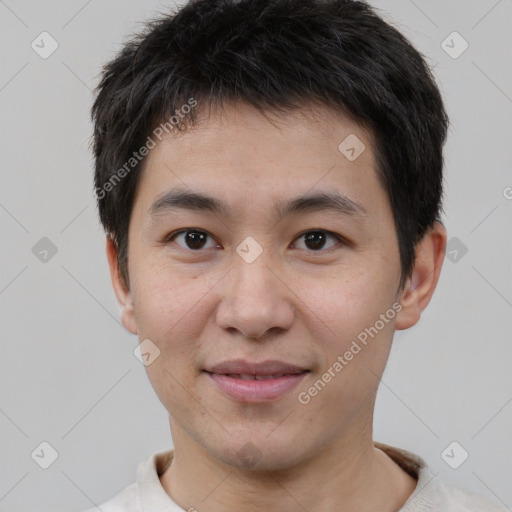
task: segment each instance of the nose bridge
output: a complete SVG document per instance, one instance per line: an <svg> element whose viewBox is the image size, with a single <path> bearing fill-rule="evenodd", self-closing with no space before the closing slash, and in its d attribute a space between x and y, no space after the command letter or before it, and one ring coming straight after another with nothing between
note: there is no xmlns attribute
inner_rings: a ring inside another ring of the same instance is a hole
<svg viewBox="0 0 512 512"><path fill-rule="evenodd" d="M268 299L263 302L268 305L275 295L277 284L275 274L268 269L272 263L267 255L261 254L255 261L250 263L240 258L236 262L233 274L235 293L237 300L240 304L257 302L264 297Z"/></svg>
<svg viewBox="0 0 512 512"><path fill-rule="evenodd" d="M220 327L227 329L234 328L241 332L247 337L256 338L263 336L270 329L277 327L284 329L288 328L293 320L293 307L288 296L287 289L272 269L272 260L270 251L262 250L256 256L255 249L249 240L247 247L242 243L237 249L238 254L234 258L233 267L230 273L228 284L217 312L217 321Z"/></svg>

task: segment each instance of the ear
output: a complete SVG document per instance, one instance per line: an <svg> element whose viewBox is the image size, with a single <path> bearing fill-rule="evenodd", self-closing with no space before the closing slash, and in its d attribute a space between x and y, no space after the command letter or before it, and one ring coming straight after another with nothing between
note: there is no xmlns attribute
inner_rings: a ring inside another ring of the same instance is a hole
<svg viewBox="0 0 512 512"><path fill-rule="evenodd" d="M402 308L396 317L395 328L400 331L411 327L419 321L422 311L426 308L430 301L438 282L445 254L447 235L446 230L441 223L435 222L416 247L415 265L412 273L399 297Z"/></svg>
<svg viewBox="0 0 512 512"><path fill-rule="evenodd" d="M133 334L138 334L131 293L120 273L118 262L118 252L117 245L111 237L107 236L106 241L106 250L112 285L117 299L121 307L121 320L124 327Z"/></svg>

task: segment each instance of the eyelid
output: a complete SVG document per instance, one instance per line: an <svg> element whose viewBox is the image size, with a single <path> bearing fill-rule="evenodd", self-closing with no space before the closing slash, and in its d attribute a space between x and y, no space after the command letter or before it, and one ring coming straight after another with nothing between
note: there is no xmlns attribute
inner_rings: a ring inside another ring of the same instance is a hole
<svg viewBox="0 0 512 512"><path fill-rule="evenodd" d="M202 229L191 227L193 228L184 228L171 232L170 234L166 235L164 241L169 241L173 238L183 233L188 232L198 232L203 233L211 237L212 235L206 231Z"/></svg>
<svg viewBox="0 0 512 512"><path fill-rule="evenodd" d="M327 249L321 249L317 251L311 250L307 252L314 253L326 253L339 247L340 243L346 246L351 246L351 243L345 238L343 236L331 231L325 229L319 228L314 228L312 229L308 229L299 234L295 237L294 241L300 238L306 234L314 232L321 232L338 240L339 244L334 246Z"/></svg>
<svg viewBox="0 0 512 512"><path fill-rule="evenodd" d="M352 247L352 243L340 234L321 228L312 228L305 230L296 236L293 241L294 242L306 234L314 232L321 232L338 240L338 244L327 249L321 249L317 251L310 250L306 252L315 253L326 253L332 250L339 248L339 245ZM195 232L202 233L213 239L218 244L220 243L206 230L199 228L188 227L190 228L182 228L171 233L164 238L164 244L168 243L181 234L188 232ZM201 252L201 249L195 250L185 248L178 246L179 247L186 251L198 253Z"/></svg>
<svg viewBox="0 0 512 512"><path fill-rule="evenodd" d="M212 239L217 243L219 243L209 232L203 229L197 228L192 228L194 227L190 228L183 228L175 231L171 233L164 238L164 243L168 243L172 241L172 239L173 239L181 234L189 232L201 233L204 234ZM196 252L200 252L200 250L193 251L189 249L188 248L189 251Z"/></svg>

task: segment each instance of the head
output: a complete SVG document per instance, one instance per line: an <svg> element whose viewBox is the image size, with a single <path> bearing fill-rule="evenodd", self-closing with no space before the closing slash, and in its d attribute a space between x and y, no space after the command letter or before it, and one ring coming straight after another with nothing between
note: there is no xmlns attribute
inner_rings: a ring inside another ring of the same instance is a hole
<svg viewBox="0 0 512 512"><path fill-rule="evenodd" d="M385 367L395 329L406 329L416 323L433 294L442 264L446 235L441 223L443 150L448 122L439 91L424 59L397 30L385 22L364 2L344 0L194 0L176 12L149 23L144 32L132 38L104 68L93 109L96 194L101 221L107 234L107 254L125 328L158 348L160 354L146 369L156 392L169 413L174 437L186 438L227 464L244 464L240 451L250 440L257 447L259 463L264 468L286 467L336 443L371 436L371 420L378 381ZM213 377L216 365L233 359L261 363L276 360L298 367L292 390L270 397L229 396Z"/></svg>

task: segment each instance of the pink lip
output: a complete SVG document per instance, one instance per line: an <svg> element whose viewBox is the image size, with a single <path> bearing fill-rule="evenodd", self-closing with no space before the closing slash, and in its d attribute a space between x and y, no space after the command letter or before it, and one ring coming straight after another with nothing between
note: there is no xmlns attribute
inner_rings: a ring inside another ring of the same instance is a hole
<svg viewBox="0 0 512 512"><path fill-rule="evenodd" d="M252 363L242 360L234 360L221 363L210 368L206 373L216 386L225 394L236 401L250 403L268 402L276 399L288 392L302 380L309 370L298 366L278 361L266 361L259 363ZM242 380L241 375L264 377L276 375L275 378L260 380Z"/></svg>

